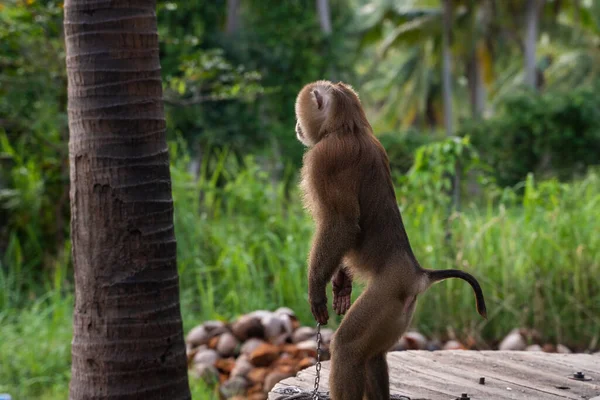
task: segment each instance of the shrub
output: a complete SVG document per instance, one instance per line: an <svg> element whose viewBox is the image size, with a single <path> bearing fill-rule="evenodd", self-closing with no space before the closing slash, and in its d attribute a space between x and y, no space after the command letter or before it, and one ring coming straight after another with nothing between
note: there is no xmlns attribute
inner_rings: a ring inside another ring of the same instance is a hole
<svg viewBox="0 0 600 400"><path fill-rule="evenodd" d="M471 121L464 124L460 130L460 136L468 135L473 138L474 145L481 151L483 159L492 166L499 185L503 186L512 185L524 180L528 172L534 172L539 176L555 176L563 180L583 173L589 166L599 164L600 158L600 99L597 95L598 85L594 87L580 87L568 92L548 92L541 95L525 91L512 94L502 101L494 117L483 121Z"/></svg>

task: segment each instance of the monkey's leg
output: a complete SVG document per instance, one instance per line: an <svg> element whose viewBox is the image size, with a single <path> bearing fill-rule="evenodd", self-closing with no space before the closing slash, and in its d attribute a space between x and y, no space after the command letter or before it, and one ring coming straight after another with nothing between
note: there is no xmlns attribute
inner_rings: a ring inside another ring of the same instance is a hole
<svg viewBox="0 0 600 400"><path fill-rule="evenodd" d="M352 283L352 279L347 269L342 264L334 275L331 281L333 290L333 307L338 315L342 315L346 313L350 307L351 301Z"/></svg>
<svg viewBox="0 0 600 400"><path fill-rule="evenodd" d="M334 342L332 342L331 355L331 368L329 378L329 389L331 400L361 400L365 389L366 373L366 364L357 361L354 356L347 351L344 345L334 348Z"/></svg>
<svg viewBox="0 0 600 400"><path fill-rule="evenodd" d="M387 361L386 362L385 353L380 353L369 360L367 364L366 373L366 383L365 400L389 400L389 377Z"/></svg>
<svg viewBox="0 0 600 400"><path fill-rule="evenodd" d="M333 338L331 345L331 368L329 380L331 396L332 400L362 400L365 391L367 362L374 356L383 352L385 348L381 348L381 342L387 335L388 321L394 317L390 306L390 301L380 296L377 283L372 281L350 309L341 323Z"/></svg>
<svg viewBox="0 0 600 400"><path fill-rule="evenodd" d="M380 357L379 361L375 362L373 371L377 378L369 380L370 385L369 392L374 395L376 399L389 397L389 388L387 366L382 355L395 343L408 324L408 317L403 311L403 302L397 294L397 287L391 283L391 278L383 274L373 278L366 289L351 307L334 335L331 345L331 369L329 382L332 400L362 400L365 390L365 383L368 379L367 372L369 361L375 357Z"/></svg>

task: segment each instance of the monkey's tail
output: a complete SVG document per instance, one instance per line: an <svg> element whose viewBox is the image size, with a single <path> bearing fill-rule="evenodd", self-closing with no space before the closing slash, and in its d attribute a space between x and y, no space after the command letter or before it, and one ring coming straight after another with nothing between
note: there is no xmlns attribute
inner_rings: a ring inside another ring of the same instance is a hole
<svg viewBox="0 0 600 400"><path fill-rule="evenodd" d="M468 282L471 286L475 294L477 311L485 319L487 319L487 312L483 293L477 279L470 274L461 270L451 269L445 270L425 270L431 284L443 280L450 278L459 278Z"/></svg>

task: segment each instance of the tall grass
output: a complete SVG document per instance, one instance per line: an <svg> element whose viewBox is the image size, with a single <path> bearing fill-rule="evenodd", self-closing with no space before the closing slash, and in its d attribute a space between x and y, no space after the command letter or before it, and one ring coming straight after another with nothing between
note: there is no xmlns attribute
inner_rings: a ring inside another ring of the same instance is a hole
<svg viewBox="0 0 600 400"><path fill-rule="evenodd" d="M33 301L21 310L5 309L0 312L0 392L10 393L14 399L65 399L70 375L70 349L72 330L71 324L72 304L72 296L63 296L54 291L47 295Z"/></svg>
<svg viewBox="0 0 600 400"><path fill-rule="evenodd" d="M417 314L416 323L426 333L444 333L448 328L491 341L499 339L514 327L526 327L536 329L544 338L568 345L579 350L597 348L600 331L600 238L598 231L600 219L600 176L593 171L583 180L568 185L552 181L536 184L530 175L525 185L525 193L521 203L508 206L490 204L484 208L473 207L453 217L452 224L454 256L449 257L439 250L443 237L443 232L434 211L418 213L405 212L408 230L422 264L437 268L460 267L473 273L480 279L488 302L489 321L485 322L476 318L470 289L460 281L442 283L424 295Z"/></svg>
<svg viewBox="0 0 600 400"><path fill-rule="evenodd" d="M403 218L417 258L427 268L462 268L476 275L482 284L488 304L489 321L478 318L470 288L464 282L455 280L443 282L430 289L420 300L413 325L424 333L441 338L454 334L460 339L471 337L483 346L501 338L515 326L538 329L544 338L569 345L580 350L597 348L600 329L600 212L600 175L591 171L584 179L567 184L552 181L536 183L531 176L524 184L524 195L520 197L508 190L501 196L487 196L485 205L472 205L453 215L450 222L451 240L446 244L446 210L420 192L401 199ZM196 178L187 171L188 159L173 148L173 189L183 318L186 331L206 319L229 319L247 311L285 306L293 308L305 324L313 324L306 298L306 255L309 249L312 223L301 205L294 185L286 193L286 185L266 175L257 159L248 158L242 163L225 153L204 163L200 177ZM72 291L66 259L56 265L45 287L37 291L18 292L27 276L18 250L20 246L16 238L1 260L0 277L0 392L11 392L15 398L40 399L65 398L69 387ZM195 382L192 389L197 399L206 398L208 389ZM354 298L360 293L360 287L355 287Z"/></svg>
<svg viewBox="0 0 600 400"><path fill-rule="evenodd" d="M203 173L197 180L183 168L173 167L173 194L176 208L175 222L178 245L178 261L186 328L207 318L232 318L238 314L257 309L269 309L286 306L295 308L302 318L308 321L309 313L306 304L306 269L305 264L308 241L311 235L312 225L298 200L286 201L283 183L273 182L253 158L248 157L242 165L237 163L234 158L224 154L211 166L204 165L204 171L211 169L211 174ZM217 186L220 181L225 181L225 185Z"/></svg>

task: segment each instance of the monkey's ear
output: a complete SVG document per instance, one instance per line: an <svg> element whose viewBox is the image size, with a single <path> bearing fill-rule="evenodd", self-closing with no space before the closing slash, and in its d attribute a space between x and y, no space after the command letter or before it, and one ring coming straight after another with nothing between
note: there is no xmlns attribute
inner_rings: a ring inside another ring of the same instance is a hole
<svg viewBox="0 0 600 400"><path fill-rule="evenodd" d="M314 94L318 109L321 110L323 106L323 98L321 94L320 94L318 90L314 90L313 93Z"/></svg>

